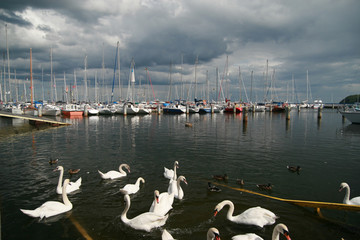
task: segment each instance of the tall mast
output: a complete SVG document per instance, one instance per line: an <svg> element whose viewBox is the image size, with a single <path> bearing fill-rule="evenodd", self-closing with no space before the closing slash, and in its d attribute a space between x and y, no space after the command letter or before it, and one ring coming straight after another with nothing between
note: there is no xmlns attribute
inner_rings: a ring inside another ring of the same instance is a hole
<svg viewBox="0 0 360 240"><path fill-rule="evenodd" d="M169 77L170 81L169 90L168 100L170 101L171 100L172 88L172 62L170 62L169 71Z"/></svg>
<svg viewBox="0 0 360 240"><path fill-rule="evenodd" d="M52 57L52 48L50 48L50 65L51 69L50 84L51 89L50 87L51 92L50 90L51 96L51 102L54 102L53 87L54 89L53 78L53 72Z"/></svg>
<svg viewBox="0 0 360 240"><path fill-rule="evenodd" d="M119 41L117 43L117 52L118 50L117 55L118 69L118 73L119 89L119 100L121 100L122 94L121 81L120 66L120 56Z"/></svg>
<svg viewBox="0 0 360 240"><path fill-rule="evenodd" d="M181 62L180 77L181 88L180 91L180 98L183 98L184 96L184 92L183 77L183 54L181 54Z"/></svg>
<svg viewBox="0 0 360 240"><path fill-rule="evenodd" d="M16 74L16 69L14 69L14 72L15 76L14 74L15 86L16 100L17 103L19 101L18 94L18 84Z"/></svg>
<svg viewBox="0 0 360 240"><path fill-rule="evenodd" d="M7 31L7 24L5 24L6 36L6 42L7 54L7 58L8 74L9 90L9 97L10 99L8 100L12 101L11 85L10 72L10 67L9 52L8 44Z"/></svg>
<svg viewBox="0 0 360 240"><path fill-rule="evenodd" d="M42 100L44 101L45 100L44 95L44 91L43 78L43 67L42 69Z"/></svg>
<svg viewBox="0 0 360 240"><path fill-rule="evenodd" d="M7 99L6 94L7 96L6 81L6 74L5 59L5 53L3 53L3 70L4 68L3 72L4 92L4 102L7 103Z"/></svg>
<svg viewBox="0 0 360 240"><path fill-rule="evenodd" d="M206 72L206 83L207 85L206 98L208 102L210 101L209 96L209 84L208 73L208 69Z"/></svg>
<svg viewBox="0 0 360 240"><path fill-rule="evenodd" d="M84 101L86 102L88 101L87 82L87 56L86 54L84 61L84 82L85 86Z"/></svg>
<svg viewBox="0 0 360 240"><path fill-rule="evenodd" d="M30 82L31 98L31 107L33 107L33 89L32 74L32 48L30 48Z"/></svg>
<svg viewBox="0 0 360 240"><path fill-rule="evenodd" d="M102 62L102 82L103 102L105 102L106 91L105 84L105 70L104 55L104 44L103 42L103 47Z"/></svg>
<svg viewBox="0 0 360 240"><path fill-rule="evenodd" d="M132 60L131 65L131 73L130 77L131 89L131 94L130 101L133 102L135 101L134 96L135 95L134 91L135 79L134 67L135 63L133 58Z"/></svg>
<svg viewBox="0 0 360 240"><path fill-rule="evenodd" d="M197 68L198 60L198 56L196 56L195 65L195 84L194 97L194 101L197 97Z"/></svg>

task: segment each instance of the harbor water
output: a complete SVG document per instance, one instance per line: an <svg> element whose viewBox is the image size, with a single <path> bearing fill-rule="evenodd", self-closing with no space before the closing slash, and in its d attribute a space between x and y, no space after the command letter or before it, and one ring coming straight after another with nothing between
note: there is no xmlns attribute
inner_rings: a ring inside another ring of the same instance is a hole
<svg viewBox="0 0 360 240"><path fill-rule="evenodd" d="M351 189L351 197L360 196L359 172L360 168L360 125L353 125L332 109L324 109L320 120L316 110L307 109L299 111L292 110L288 121L284 113L249 113L247 121L243 121L243 114L203 114L178 115L154 114L139 116L95 116L77 119L59 119L72 124L65 127L35 128L22 120L0 119L0 173L1 239L161 239L162 230L166 229L176 239L206 239L207 230L213 226L219 230L221 239L229 239L236 234L255 233L265 239L271 239L274 224L262 228L230 222L226 217L227 206L214 217L213 212L216 205L223 200L230 200L235 204L235 216L251 207L260 206L273 212L279 217L275 222L287 225L292 239L341 240L360 239L360 212L321 209L322 218L311 209L231 189L225 186L240 188L236 179L243 179L245 189L281 198L314 201L342 203L345 193L338 191L341 182L347 182ZM128 183L134 183L139 176L145 179L138 193L131 195L131 207L126 217L131 218L148 211L154 198L154 190L167 191L169 180L163 177L164 167L173 169L174 161L180 162L176 174L185 176L188 184L181 183L185 197L181 200L175 199L166 224L149 232L131 229L121 221L121 214L125 207L124 198L119 189ZM69 178L68 170L80 168L80 172L71 176L71 182L82 177L82 184L79 191L67 195L74 206L70 212L54 217L41 220L27 216L19 209L34 209L47 201L61 201L62 197L55 192L60 172L52 171L59 165L64 166L64 178ZM116 180L101 180L98 171L117 170L121 163L129 163L131 171L126 177ZM208 181L224 184L219 192L210 192L207 188ZM272 183L272 191L259 190L256 185ZM228 175L227 182L216 182L212 175ZM287 165L302 167L298 174L288 171ZM57 164L49 165L49 159L59 159ZM191 125L185 126L188 121Z"/></svg>

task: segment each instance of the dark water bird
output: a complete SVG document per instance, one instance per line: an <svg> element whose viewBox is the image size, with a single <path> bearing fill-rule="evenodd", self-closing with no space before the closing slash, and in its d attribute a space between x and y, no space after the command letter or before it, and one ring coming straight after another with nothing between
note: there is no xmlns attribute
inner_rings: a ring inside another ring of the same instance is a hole
<svg viewBox="0 0 360 240"><path fill-rule="evenodd" d="M185 127L192 127L193 126L192 123L188 122L186 122L185 125Z"/></svg>
<svg viewBox="0 0 360 240"><path fill-rule="evenodd" d="M211 182L208 182L208 190L212 192L220 192L221 190L221 189L211 184Z"/></svg>
<svg viewBox="0 0 360 240"><path fill-rule="evenodd" d="M228 181L228 177L227 174L223 174L225 175L213 175L213 177L215 180L224 181Z"/></svg>
<svg viewBox="0 0 360 240"><path fill-rule="evenodd" d="M69 169L68 171L70 175L76 174L81 170L79 169Z"/></svg>
<svg viewBox="0 0 360 240"><path fill-rule="evenodd" d="M258 184L256 185L259 189L264 190L272 190L272 184L270 183L266 184Z"/></svg>
<svg viewBox="0 0 360 240"><path fill-rule="evenodd" d="M301 169L301 167L299 166L287 166L287 169L292 172L297 172L298 174Z"/></svg>
<svg viewBox="0 0 360 240"><path fill-rule="evenodd" d="M236 182L238 184L242 187L244 186L244 180L242 179L237 179Z"/></svg>
<svg viewBox="0 0 360 240"><path fill-rule="evenodd" d="M56 159L51 159L50 157L49 164L51 165L59 163L58 162L58 158Z"/></svg>

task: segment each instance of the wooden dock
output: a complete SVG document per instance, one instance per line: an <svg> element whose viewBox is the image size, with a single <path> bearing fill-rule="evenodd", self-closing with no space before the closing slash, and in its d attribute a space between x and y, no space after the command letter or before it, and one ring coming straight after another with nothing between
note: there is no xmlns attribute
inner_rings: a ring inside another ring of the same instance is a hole
<svg viewBox="0 0 360 240"><path fill-rule="evenodd" d="M32 124L39 124L43 123L48 124L52 126L71 125L70 123L64 123L66 122L57 121L52 119L41 117L31 116L24 114L26 115L11 114L13 113L8 112L0 111L0 117L14 118L27 120Z"/></svg>

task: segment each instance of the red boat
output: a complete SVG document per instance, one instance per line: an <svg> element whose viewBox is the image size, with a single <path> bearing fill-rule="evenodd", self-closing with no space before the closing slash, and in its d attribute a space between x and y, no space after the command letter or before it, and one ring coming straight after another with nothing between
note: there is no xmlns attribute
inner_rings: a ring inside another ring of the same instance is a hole
<svg viewBox="0 0 360 240"><path fill-rule="evenodd" d="M67 104L62 110L61 108L61 113L63 116L70 117L79 116L77 117L82 116L83 116L84 111L79 109L78 105L72 104Z"/></svg>

